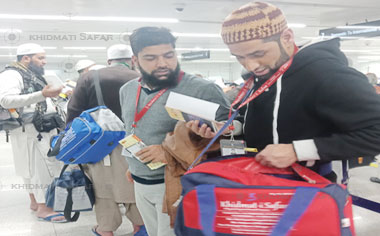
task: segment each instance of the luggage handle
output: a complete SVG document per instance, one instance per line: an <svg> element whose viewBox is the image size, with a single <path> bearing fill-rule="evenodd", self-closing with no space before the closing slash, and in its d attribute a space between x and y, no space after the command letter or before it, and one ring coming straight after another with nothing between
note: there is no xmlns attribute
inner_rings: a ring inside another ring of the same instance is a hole
<svg viewBox="0 0 380 236"><path fill-rule="evenodd" d="M61 178L63 174L69 165L70 164L65 164L62 169L59 176ZM85 172L81 164L77 164L79 167L84 176L85 176Z"/></svg>
<svg viewBox="0 0 380 236"><path fill-rule="evenodd" d="M212 162L212 169L206 164L199 164L196 169L192 169L187 172L187 174L192 173L201 173L212 174L221 177L227 178L234 181L239 182L243 184L249 184L248 176L243 174L255 174L243 169L227 165L222 163ZM318 174L307 168L302 166L295 162L291 167L294 172L309 183L312 184L330 184L331 182ZM268 174L268 172L263 173L259 171L258 173ZM252 162L253 161L257 162L253 158Z"/></svg>
<svg viewBox="0 0 380 236"><path fill-rule="evenodd" d="M67 189L68 193L66 201L66 203L63 213L64 211L64 216L67 221L70 222L76 222L78 219L80 215L80 213L79 211L75 212L73 216L71 216L73 200L72 199L72 188L69 188ZM60 179L69 165L67 164L66 163L63 167L59 176ZM86 178L86 176L83 168L81 164L78 164L79 167L85 178ZM86 188L89 186L85 185Z"/></svg>
<svg viewBox="0 0 380 236"><path fill-rule="evenodd" d="M291 167L294 172L296 173L302 178L308 182L312 184L329 184L332 182L327 179L323 177L317 173L297 163L293 163Z"/></svg>

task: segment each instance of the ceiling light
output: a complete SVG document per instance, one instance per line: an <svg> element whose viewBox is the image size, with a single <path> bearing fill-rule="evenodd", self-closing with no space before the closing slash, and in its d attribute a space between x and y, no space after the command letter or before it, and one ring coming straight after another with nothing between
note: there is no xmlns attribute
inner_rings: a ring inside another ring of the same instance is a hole
<svg viewBox="0 0 380 236"><path fill-rule="evenodd" d="M191 63L236 63L236 61L222 60L195 60L193 61L181 61L181 63L186 63L184 64Z"/></svg>
<svg viewBox="0 0 380 236"><path fill-rule="evenodd" d="M5 32L15 32L20 33L23 31L20 29L0 29L0 32L4 33Z"/></svg>
<svg viewBox="0 0 380 236"><path fill-rule="evenodd" d="M62 15L31 15L11 14L0 14L0 19L4 19L27 20L49 20L72 21L99 21L122 22L150 22L157 23L155 22L164 23L178 23L180 20L173 18L157 18L135 17L109 17L87 16L78 16L66 15L68 16Z"/></svg>
<svg viewBox="0 0 380 236"><path fill-rule="evenodd" d="M349 40L348 39L354 40L355 39L359 39L362 37L354 37L346 36L348 37L342 36L318 36L314 37L300 37L303 39L321 39L319 40L329 39L336 38L345 39Z"/></svg>
<svg viewBox="0 0 380 236"><path fill-rule="evenodd" d="M307 36L303 37L300 38L304 39L322 39L322 36L310 37L305 37Z"/></svg>
<svg viewBox="0 0 380 236"><path fill-rule="evenodd" d="M354 25L352 26L338 26L335 28L340 29L380 29L380 26L373 26L367 25L369 26L360 25L356 26Z"/></svg>
<svg viewBox="0 0 380 236"><path fill-rule="evenodd" d="M372 51L368 50L365 50L351 49L343 49L340 51L350 53L356 52L361 53L368 53Z"/></svg>
<svg viewBox="0 0 380 236"><path fill-rule="evenodd" d="M175 36L182 37L194 37L211 38L221 38L221 35L219 34L214 34L198 33L185 33L173 32L174 37Z"/></svg>
<svg viewBox="0 0 380 236"><path fill-rule="evenodd" d="M293 28L304 28L308 25L300 23L299 23L288 23L288 25L287 23L288 27Z"/></svg>
<svg viewBox="0 0 380 236"><path fill-rule="evenodd" d="M82 33L93 35L116 35L125 34L130 35L133 33L129 32L84 32Z"/></svg>
<svg viewBox="0 0 380 236"><path fill-rule="evenodd" d="M47 55L47 58L85 58L89 56L86 55ZM1 57L16 57L16 55L11 55L13 54L3 55L5 54L1 55L0 56Z"/></svg>
<svg viewBox="0 0 380 236"><path fill-rule="evenodd" d="M370 41L376 41L380 40L380 38L370 38L362 37L364 38L360 38L359 40Z"/></svg>
<svg viewBox="0 0 380 236"><path fill-rule="evenodd" d="M358 56L358 59L371 60L376 60L380 59L380 56Z"/></svg>
<svg viewBox="0 0 380 236"><path fill-rule="evenodd" d="M89 56L86 55L47 55L47 58L85 58Z"/></svg>
<svg viewBox="0 0 380 236"><path fill-rule="evenodd" d="M104 50L107 48L105 47L63 47L64 50Z"/></svg>
<svg viewBox="0 0 380 236"><path fill-rule="evenodd" d="M176 48L177 51L224 51L228 52L230 50L227 48Z"/></svg>
<svg viewBox="0 0 380 236"><path fill-rule="evenodd" d="M216 34L198 33L188 33L172 32L173 35L179 37L192 37L209 38L221 38L221 36L220 34ZM118 35L123 34L130 35L133 33L131 32L82 32L86 34L111 35Z"/></svg>
<svg viewBox="0 0 380 236"><path fill-rule="evenodd" d="M17 49L18 46L0 46L0 49ZM53 47L49 46L46 47L42 46L42 48L48 50L53 49L57 49L57 47Z"/></svg>

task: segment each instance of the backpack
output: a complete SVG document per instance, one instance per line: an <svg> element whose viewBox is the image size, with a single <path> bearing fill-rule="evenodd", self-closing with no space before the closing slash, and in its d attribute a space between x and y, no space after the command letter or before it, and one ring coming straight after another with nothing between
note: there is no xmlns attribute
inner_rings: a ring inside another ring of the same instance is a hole
<svg viewBox="0 0 380 236"><path fill-rule="evenodd" d="M335 184L307 168L295 163L290 168L280 169L261 166L253 157L245 156L226 156L207 160L190 170L180 179L183 187L182 198L179 205L175 225L175 232L177 236L198 235L212 236L243 235L300 236L313 236L325 235L338 236L348 236L355 235L353 219L351 198L344 185Z"/></svg>
<svg viewBox="0 0 380 236"><path fill-rule="evenodd" d="M0 106L0 131L3 130L6 132L7 142L9 137L9 131L17 128L22 126L26 123L32 123L34 113L24 113L23 108L13 109L6 109ZM18 72L22 76L24 88L21 94L25 94L32 93L37 91L41 91L47 83L45 79L41 76L34 76L26 71L15 64L11 66L6 66L4 70L0 72L1 73L8 70L14 70ZM47 102L40 102L41 106Z"/></svg>
<svg viewBox="0 0 380 236"><path fill-rule="evenodd" d="M105 106L101 90L97 71L95 71L94 83L99 106L83 111L80 116L75 118L71 123L67 124L66 129L58 135L51 138L48 156L55 156L58 160L62 161L66 164L78 164L95 163L101 160L109 154L119 144L118 142L125 137L124 125L117 115Z"/></svg>

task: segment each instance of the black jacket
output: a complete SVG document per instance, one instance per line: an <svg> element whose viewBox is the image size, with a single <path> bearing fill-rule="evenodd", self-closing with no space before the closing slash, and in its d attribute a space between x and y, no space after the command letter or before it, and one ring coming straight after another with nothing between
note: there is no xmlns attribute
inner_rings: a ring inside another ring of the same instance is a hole
<svg viewBox="0 0 380 236"><path fill-rule="evenodd" d="M283 76L281 82L281 89L277 123L277 129L280 143L291 143L296 140L313 139L315 143L322 162L338 159L345 159L362 156L373 156L380 153L380 97L376 94L374 88L369 84L365 75L349 67L345 56L339 49L339 38L327 41L316 43L302 49L295 55L293 63ZM273 143L273 113L277 87L275 83L271 88L249 104L245 120L244 134L248 146L262 149L267 145ZM258 87L264 82L257 82L254 87Z"/></svg>

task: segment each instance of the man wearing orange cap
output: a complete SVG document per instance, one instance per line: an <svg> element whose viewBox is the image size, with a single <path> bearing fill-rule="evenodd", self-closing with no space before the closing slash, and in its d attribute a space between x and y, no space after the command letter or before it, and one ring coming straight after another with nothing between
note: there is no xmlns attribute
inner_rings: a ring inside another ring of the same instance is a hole
<svg viewBox="0 0 380 236"><path fill-rule="evenodd" d="M368 83L365 75L348 66L347 57L339 50L339 39L333 39L304 46L301 50L296 47L292 30L288 28L286 19L281 10L272 4L257 2L253 2L245 5L234 11L225 19L222 28L222 37L229 50L246 69L254 74L250 80L253 85L254 91L247 100L249 101L244 124L244 135L247 146L258 148L260 152L255 157L261 164L280 168L289 166L297 161L304 163L333 181L336 177L329 164L331 160L353 158L359 156L373 156L380 153L380 101L374 90ZM191 129L205 137L211 137L215 134L205 128L197 129L194 124Z"/></svg>

